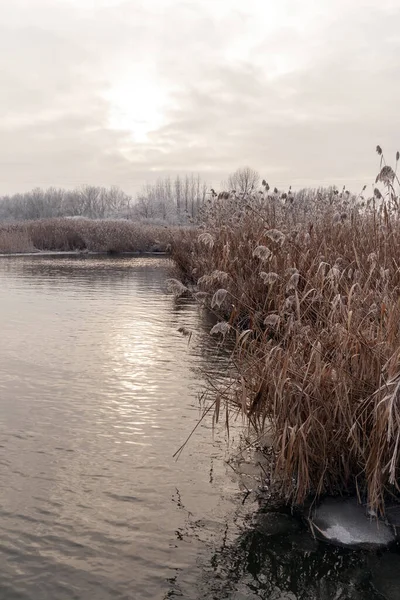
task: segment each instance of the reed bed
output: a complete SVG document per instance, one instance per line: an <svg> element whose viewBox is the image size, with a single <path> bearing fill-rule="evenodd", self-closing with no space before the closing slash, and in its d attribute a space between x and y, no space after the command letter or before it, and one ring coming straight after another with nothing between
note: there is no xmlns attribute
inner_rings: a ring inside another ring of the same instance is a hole
<svg viewBox="0 0 400 600"><path fill-rule="evenodd" d="M0 228L0 253L8 254L9 253L18 253L31 252L35 250L33 243L29 234L24 227L17 230L11 230L7 228Z"/></svg>
<svg viewBox="0 0 400 600"><path fill-rule="evenodd" d="M235 414L241 412L260 435L268 430L272 436L275 460L274 477L282 483L286 501L301 505L310 494L358 492L376 512L383 513L388 494L399 493L400 424L400 223L394 171L382 164L373 196L369 201L333 190L308 195L306 202L292 194L270 194L266 184L262 194L238 197L234 192L220 194L210 205L204 217L204 227L198 232L182 232L173 245L173 256L185 283L195 284L195 296L219 315L220 320L211 333L236 342L231 361L235 371L235 383L219 390L215 398L215 419L224 409ZM178 294L184 290L176 284Z"/></svg>
<svg viewBox="0 0 400 600"><path fill-rule="evenodd" d="M85 251L110 253L133 252L143 252L153 250L161 251L166 250L173 234L174 229L161 226L147 225L126 220L93 220L82 218L58 218L8 223L6 222L0 224L0 253L27 252L36 250L53 251Z"/></svg>

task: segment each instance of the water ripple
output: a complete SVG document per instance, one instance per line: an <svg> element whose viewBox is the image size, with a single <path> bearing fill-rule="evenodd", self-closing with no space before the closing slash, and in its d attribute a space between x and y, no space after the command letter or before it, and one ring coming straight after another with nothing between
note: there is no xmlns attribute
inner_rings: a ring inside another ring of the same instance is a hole
<svg viewBox="0 0 400 600"><path fill-rule="evenodd" d="M199 417L197 393L202 385L201 368L219 369L208 357L215 355L205 332L211 327L207 317L187 299L176 300L165 293L165 282L169 275L169 261L162 259L53 258L32 256L0 260L0 326L2 334L0 349L0 446L3 450L0 467L2 534L0 538L0 598L27 600L93 600L162 598L170 588L169 582L180 569L194 569L200 547L195 541L179 540L176 534L183 526L189 514L212 521L220 506L221 492L228 481L222 459L210 484L210 454L223 458L222 446L214 445L210 431L206 427L198 429L193 444L177 463L172 457ZM196 330L198 340L190 345L176 331L180 327ZM181 502L173 501L178 487Z"/></svg>

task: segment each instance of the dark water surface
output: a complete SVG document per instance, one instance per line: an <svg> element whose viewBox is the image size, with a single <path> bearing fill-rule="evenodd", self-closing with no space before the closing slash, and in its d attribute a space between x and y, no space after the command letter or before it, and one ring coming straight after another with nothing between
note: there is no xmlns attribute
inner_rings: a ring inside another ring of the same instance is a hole
<svg viewBox="0 0 400 600"><path fill-rule="evenodd" d="M0 259L0 600L84 600L188 598L298 600L319 599L400 598L400 559L395 549L380 556L334 549L315 542L297 520L287 515L260 515L256 524L244 525L243 519L252 506L245 502L236 477L224 463L227 453L225 435L217 431L213 440L209 421L196 431L177 463L172 456L198 420L203 368L217 375L225 363L206 334L212 323L189 299L175 300L165 291L170 265L164 258L84 258L32 256ZM181 326L197 331L190 345L177 331Z"/></svg>

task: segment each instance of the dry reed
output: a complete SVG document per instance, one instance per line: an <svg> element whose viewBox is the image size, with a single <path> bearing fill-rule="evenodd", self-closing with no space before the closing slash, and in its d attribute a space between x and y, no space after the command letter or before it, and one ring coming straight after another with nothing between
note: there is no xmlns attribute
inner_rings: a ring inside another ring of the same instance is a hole
<svg viewBox="0 0 400 600"><path fill-rule="evenodd" d="M145 252L153 249L166 250L174 230L161 226L146 225L126 220L92 220L81 218L59 218L57 219L44 219L0 224L0 252L25 252L34 250L59 251L79 251L86 250L92 252L116 253L125 252Z"/></svg>
<svg viewBox="0 0 400 600"><path fill-rule="evenodd" d="M0 228L0 253L8 254L11 253L22 253L35 251L35 248L29 234L22 226L19 230L11 230L4 228Z"/></svg>
<svg viewBox="0 0 400 600"><path fill-rule="evenodd" d="M209 206L202 232L183 232L173 246L173 255L184 280L196 283L200 299L218 312L221 321L212 333L234 336L236 343L232 358L237 375L235 385L220 392L215 402L217 415L222 412L221 402L227 408L243 412L259 434L268 429L272 432L276 459L275 476L282 482L287 501L302 503L311 494L357 491L366 497L372 508L383 513L387 492L399 492L400 426L400 226L397 196L394 190L394 171L381 165L377 182L384 185L369 201L333 191L308 196L307 204L297 200L295 195L260 194L238 198L234 193L222 195Z"/></svg>

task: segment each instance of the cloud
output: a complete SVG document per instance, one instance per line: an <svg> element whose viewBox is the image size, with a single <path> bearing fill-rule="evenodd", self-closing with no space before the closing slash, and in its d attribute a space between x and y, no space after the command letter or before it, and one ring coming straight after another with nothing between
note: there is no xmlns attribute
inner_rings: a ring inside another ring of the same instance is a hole
<svg viewBox="0 0 400 600"><path fill-rule="evenodd" d="M367 0L318 2L307 0L300 6L292 0L278 4L264 1L148 0L142 3L135 1L15 0L13 4L0 0L0 136L0 192L24 190L35 185L76 185L82 183L116 184L133 193L148 179L179 172L199 172L215 186L237 167L248 164L258 169L273 185L341 183L358 186L373 180L376 168L374 149L378 143L394 154L397 148L400 39L397 32L400 10L395 0Z"/></svg>

